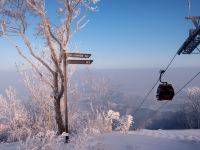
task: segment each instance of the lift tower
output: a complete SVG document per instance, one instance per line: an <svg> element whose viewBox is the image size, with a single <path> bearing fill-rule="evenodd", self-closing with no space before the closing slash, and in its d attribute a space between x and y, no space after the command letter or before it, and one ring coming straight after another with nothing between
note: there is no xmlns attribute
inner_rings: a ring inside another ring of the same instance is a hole
<svg viewBox="0 0 200 150"><path fill-rule="evenodd" d="M183 54L200 54L200 49L198 47L200 43L200 16L192 16L191 13L191 0L188 0L188 6L189 10L188 13L188 17L186 17L186 19L191 20L194 25L195 28L189 30L189 36L182 45L179 49L177 53L178 55Z"/></svg>

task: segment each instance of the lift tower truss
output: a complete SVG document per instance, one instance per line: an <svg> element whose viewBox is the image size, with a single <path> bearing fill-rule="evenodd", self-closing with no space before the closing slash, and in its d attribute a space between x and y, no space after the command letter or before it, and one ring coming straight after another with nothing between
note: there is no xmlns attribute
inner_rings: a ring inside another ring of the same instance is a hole
<svg viewBox="0 0 200 150"><path fill-rule="evenodd" d="M190 29L189 32L189 36L182 45L179 49L177 53L179 54L177 55L184 54L200 54L200 49L198 47L200 44L200 16L190 16L185 18L188 19L192 21L195 27L195 29Z"/></svg>

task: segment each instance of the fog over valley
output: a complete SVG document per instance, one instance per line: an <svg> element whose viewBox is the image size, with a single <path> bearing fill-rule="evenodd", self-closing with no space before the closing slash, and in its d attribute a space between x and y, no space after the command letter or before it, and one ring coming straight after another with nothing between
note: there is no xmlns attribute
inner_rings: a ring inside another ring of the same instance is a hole
<svg viewBox="0 0 200 150"><path fill-rule="evenodd" d="M159 69L155 68L151 69L149 68L147 69L90 69L82 69L75 71L75 72L72 78L72 84L82 85L81 84L84 80L88 80L88 78L92 78L94 81L104 79L108 80L111 85L111 88L116 88L118 93L125 99L121 99L116 102L135 108L140 104L144 97L149 91L158 79L159 77ZM199 68L172 68L167 71L163 77L163 81L165 81L172 84L174 88L175 92L177 91L189 80L197 73ZM26 95L26 91L23 84L21 77L17 71L0 71L0 90L2 94L8 86L12 86L16 89L20 96L24 97ZM169 103L165 109L169 109L173 110L180 106L187 98L186 93L188 87L200 87L200 77L198 77L194 80L175 97L172 102ZM157 85L148 97L143 106L141 106L150 109L155 109L162 103L156 100L156 93ZM119 97L113 97L113 99L119 99ZM126 109L128 108L123 108Z"/></svg>

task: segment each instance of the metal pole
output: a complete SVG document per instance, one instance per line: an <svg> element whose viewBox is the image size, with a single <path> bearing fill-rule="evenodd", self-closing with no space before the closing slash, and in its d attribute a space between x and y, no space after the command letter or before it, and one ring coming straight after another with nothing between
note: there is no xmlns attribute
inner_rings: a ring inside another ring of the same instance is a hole
<svg viewBox="0 0 200 150"><path fill-rule="evenodd" d="M68 81L67 76L67 61L66 63L67 59L66 53L64 53L63 67L64 75L64 104L65 112L64 110L65 116L64 114L65 118L65 123L64 121L65 125L65 131L67 135L66 136L66 142L67 144L69 140L69 136L68 123L68 110L67 95L67 79Z"/></svg>

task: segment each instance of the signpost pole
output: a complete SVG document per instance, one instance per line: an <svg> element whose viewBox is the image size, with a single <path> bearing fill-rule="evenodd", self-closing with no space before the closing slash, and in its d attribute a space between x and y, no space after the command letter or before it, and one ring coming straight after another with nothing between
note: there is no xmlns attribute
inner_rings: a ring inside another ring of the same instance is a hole
<svg viewBox="0 0 200 150"><path fill-rule="evenodd" d="M67 144L69 140L69 136L68 123L68 104L67 100L68 102L67 95L67 79L68 81L67 76L67 57L65 52L63 55L63 64L64 78L64 107L65 111L64 109L65 116L64 114L65 119L64 124L65 122L65 131L67 135L66 136L66 142Z"/></svg>
<svg viewBox="0 0 200 150"><path fill-rule="evenodd" d="M67 88L68 87L67 84L68 80L67 76L67 72L68 64L84 64L88 65L92 63L94 61L92 60L68 60L69 57L82 58L88 58L92 55L91 54L75 53L68 53L64 52L63 55L63 64L64 80L64 110L65 108L64 113L64 123L66 135L66 139L65 140L67 144L69 141L69 132L68 111L68 105Z"/></svg>

